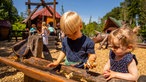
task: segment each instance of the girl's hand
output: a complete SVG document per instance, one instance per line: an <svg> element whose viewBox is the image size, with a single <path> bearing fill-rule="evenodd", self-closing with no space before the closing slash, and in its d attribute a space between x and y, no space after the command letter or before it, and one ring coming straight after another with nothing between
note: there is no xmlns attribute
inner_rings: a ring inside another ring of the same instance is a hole
<svg viewBox="0 0 146 82"><path fill-rule="evenodd" d="M111 79L116 77L116 72L115 72L111 70L110 70L104 75L109 77L105 79L107 80L107 81Z"/></svg>
<svg viewBox="0 0 146 82"><path fill-rule="evenodd" d="M59 64L56 60L55 62L53 62L47 65L47 67L55 67Z"/></svg>
<svg viewBox="0 0 146 82"><path fill-rule="evenodd" d="M103 76L106 78L108 78L110 75L110 70L107 70L103 72Z"/></svg>

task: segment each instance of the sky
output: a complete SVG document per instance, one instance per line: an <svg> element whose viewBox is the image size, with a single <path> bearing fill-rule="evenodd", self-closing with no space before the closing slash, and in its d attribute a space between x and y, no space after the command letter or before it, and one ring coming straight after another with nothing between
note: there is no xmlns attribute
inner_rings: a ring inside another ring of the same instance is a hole
<svg viewBox="0 0 146 82"><path fill-rule="evenodd" d="M98 23L99 21L97 20L101 18L105 15L107 15L105 14L109 12L114 8L120 6L120 3L124 1L125 0L57 0L55 1L59 3L56 6L56 10L60 15L61 13L61 7L63 4L64 10L65 12L70 11L74 11L78 13L81 17L84 22L87 23L88 23L90 18L91 16L91 21L96 21ZM27 5L26 7L25 2L29 1L27 0L13 0L13 3L16 8L17 8L19 15L21 11L22 12L25 12L27 8ZM42 2L39 0L31 0L31 2ZM46 2L53 2L53 0L43 0ZM31 6L31 11L33 11L33 9L37 6Z"/></svg>

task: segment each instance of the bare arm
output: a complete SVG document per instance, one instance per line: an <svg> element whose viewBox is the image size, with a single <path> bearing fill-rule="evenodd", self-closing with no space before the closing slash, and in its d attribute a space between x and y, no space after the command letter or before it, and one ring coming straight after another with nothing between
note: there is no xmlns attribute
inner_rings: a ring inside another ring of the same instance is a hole
<svg viewBox="0 0 146 82"><path fill-rule="evenodd" d="M108 70L110 70L110 60L108 60L104 67L104 72Z"/></svg>
<svg viewBox="0 0 146 82"><path fill-rule="evenodd" d="M53 28L54 30L55 35L56 34L56 30L57 29Z"/></svg>
<svg viewBox="0 0 146 82"><path fill-rule="evenodd" d="M64 59L65 55L62 51L61 51L59 56L57 60L58 64L59 63Z"/></svg>
<svg viewBox="0 0 146 82"><path fill-rule="evenodd" d="M110 72L109 73L110 68L110 60L108 60L104 67L103 72L103 76L106 78L110 76L110 73L109 75Z"/></svg>
<svg viewBox="0 0 146 82"><path fill-rule="evenodd" d="M64 59L65 55L62 51L61 51L59 56L57 60L52 63L48 64L47 67L55 67L56 66Z"/></svg>
<svg viewBox="0 0 146 82"><path fill-rule="evenodd" d="M117 73L116 76L117 78L121 78L127 80L136 81L138 78L138 72L136 64L134 58L131 63L130 63L128 67L129 73Z"/></svg>
<svg viewBox="0 0 146 82"><path fill-rule="evenodd" d="M42 31L41 34L44 34L44 27L42 27Z"/></svg>

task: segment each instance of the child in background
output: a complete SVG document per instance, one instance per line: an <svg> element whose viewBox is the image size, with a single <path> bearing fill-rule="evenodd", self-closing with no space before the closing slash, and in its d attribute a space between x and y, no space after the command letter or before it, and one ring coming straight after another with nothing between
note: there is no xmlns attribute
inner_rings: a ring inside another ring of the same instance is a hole
<svg viewBox="0 0 146 82"><path fill-rule="evenodd" d="M53 61L52 56L51 56L49 51L47 47L48 45L48 39L50 31L48 30L46 22L42 22L42 31L41 35L42 33L43 45L43 54L45 59L48 60Z"/></svg>
<svg viewBox="0 0 146 82"><path fill-rule="evenodd" d="M48 37L50 32L47 27L46 22L42 22L42 34L41 32L43 39L43 43L44 45L48 45Z"/></svg>
<svg viewBox="0 0 146 82"><path fill-rule="evenodd" d="M53 22L50 22L48 28L49 32L50 30L50 35L53 36L57 35L56 34L56 31L54 27L53 26Z"/></svg>
<svg viewBox="0 0 146 82"><path fill-rule="evenodd" d="M66 65L68 65L79 68L84 68L85 64L87 68L91 68L93 67L92 63L93 64L96 58L94 48L94 42L89 38L83 34L81 33L82 25L83 27L82 22L82 21L79 15L75 12L71 12L73 11L64 13L62 17L61 16L60 25L61 30L65 33L66 37L63 39L62 44L62 51L59 56L57 60L52 63L51 63L46 66L50 67L54 67L58 65L65 57L66 55L65 64Z"/></svg>
<svg viewBox="0 0 146 82"><path fill-rule="evenodd" d="M37 29L35 24L32 24L32 26L29 31L31 35L37 33Z"/></svg>
<svg viewBox="0 0 146 82"><path fill-rule="evenodd" d="M103 72L104 78L105 76L107 80L110 80L112 78L116 78L123 79L131 81L137 81L138 77L138 70L136 64L137 66L137 61L135 55L130 52L133 51L135 47L136 43L136 36L133 31L129 27L124 25L123 27L122 25L122 27L115 30L111 32L108 38L109 40L109 44L111 45L112 49L110 51L109 55L109 59L104 68L104 74Z"/></svg>

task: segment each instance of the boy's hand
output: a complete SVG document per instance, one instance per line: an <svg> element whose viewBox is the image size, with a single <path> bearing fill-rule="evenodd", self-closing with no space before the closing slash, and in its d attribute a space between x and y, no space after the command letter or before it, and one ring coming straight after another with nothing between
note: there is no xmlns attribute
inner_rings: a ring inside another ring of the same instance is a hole
<svg viewBox="0 0 146 82"><path fill-rule="evenodd" d="M59 64L56 60L55 62L53 62L47 65L47 67L55 67Z"/></svg>
<svg viewBox="0 0 146 82"><path fill-rule="evenodd" d="M94 55L90 55L88 59L86 65L85 63L85 68L88 67L86 68L91 68L91 69L95 68L97 64L96 64L95 60L96 62L96 56Z"/></svg>

